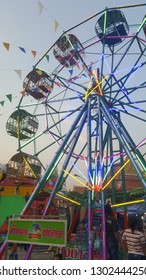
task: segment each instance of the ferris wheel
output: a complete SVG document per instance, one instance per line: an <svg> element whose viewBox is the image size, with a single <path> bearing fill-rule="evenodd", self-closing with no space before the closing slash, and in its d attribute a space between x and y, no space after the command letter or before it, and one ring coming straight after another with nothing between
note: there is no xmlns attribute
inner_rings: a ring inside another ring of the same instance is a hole
<svg viewBox="0 0 146 280"><path fill-rule="evenodd" d="M56 193L61 192L64 185L69 186L69 180L74 180L75 184L84 186L87 193L87 199L73 202L88 206L88 232L91 228L91 209L96 199L101 199L102 208L104 208L105 198L109 191L114 205L117 201L117 189L121 186L123 195L123 202L127 201L126 193L127 181L125 170L130 163L133 167L142 186L146 188L145 171L146 165L143 149L146 137L141 139L137 144L133 133L136 129L139 134L145 129L146 115L146 100L144 95L146 86L145 72L146 66L146 18L144 13L139 23L135 24L135 19L129 24L124 12L128 10L127 15L132 9L142 10L146 4L135 5L112 8L108 8L87 19L66 31L59 38L46 52L24 79L23 86L25 94L20 100L17 110L9 117L6 127L8 134L18 139L18 147L17 154L9 161L7 172L14 181L19 174L20 181L28 176L39 181L26 207L30 206L36 195L45 185L52 175L54 170L58 169L58 177L51 193L47 208L51 205ZM46 55L50 56L50 63L46 62ZM89 245L89 258L91 258L90 242ZM104 227L104 212L103 214L103 229ZM80 33L82 38L77 38ZM103 234L103 244L105 238Z"/></svg>

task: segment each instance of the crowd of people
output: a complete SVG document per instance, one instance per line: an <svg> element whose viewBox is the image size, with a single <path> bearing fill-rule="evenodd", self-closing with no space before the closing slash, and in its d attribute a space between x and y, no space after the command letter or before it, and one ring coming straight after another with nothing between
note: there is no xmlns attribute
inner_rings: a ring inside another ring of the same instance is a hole
<svg viewBox="0 0 146 280"><path fill-rule="evenodd" d="M118 224L116 220L113 216L113 212L111 207L109 203L105 205L106 228L106 234L108 258L110 260L118 260L119 258L119 253L121 249L123 252L124 258L128 260L145 260L146 258L146 242L143 230L142 228L139 228L139 224L137 219L135 215L133 215L129 216L128 221L128 226L129 227L124 230L122 236L120 233Z"/></svg>
<svg viewBox="0 0 146 280"><path fill-rule="evenodd" d="M144 235L143 226L139 227L139 222L136 216L137 215L130 215L128 218L128 227L121 232L119 226L119 225L113 214L113 211L111 206L109 202L105 206L105 217L106 239L107 259L112 260L118 260L121 252L122 252L122 259L131 260L146 260L146 240ZM11 248L11 252L9 258L10 259L18 259L18 254L17 250L18 248L17 244L14 243ZM54 250L52 257L54 259L59 260L63 259L63 255L61 254L55 254ZM4 225L8 225L9 217L6 217L6 219Z"/></svg>
<svg viewBox="0 0 146 280"><path fill-rule="evenodd" d="M121 260L119 259L128 260L146 260L146 242L143 230L143 228L140 224L138 218L134 215L130 215L128 218L128 226L125 230L120 228L119 224L117 220L114 216L112 208L109 202L105 205L105 214L106 236L106 245L107 257L105 257L109 260ZM55 252L53 252L52 260L53 259L63 259L63 255L57 254L55 256Z"/></svg>

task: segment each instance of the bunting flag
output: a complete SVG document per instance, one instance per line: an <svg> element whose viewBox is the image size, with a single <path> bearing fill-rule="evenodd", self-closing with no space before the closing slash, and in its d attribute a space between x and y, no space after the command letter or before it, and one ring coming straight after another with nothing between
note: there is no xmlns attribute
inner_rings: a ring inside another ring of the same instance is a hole
<svg viewBox="0 0 146 280"><path fill-rule="evenodd" d="M54 85L55 84L59 87L61 87L61 84L58 82L54 81Z"/></svg>
<svg viewBox="0 0 146 280"><path fill-rule="evenodd" d="M8 52L10 48L10 43L3 42L3 45ZM26 53L26 49L23 47L18 46L20 47L18 47L19 49L20 50L24 53ZM35 50L31 50L31 52L35 59L37 52Z"/></svg>
<svg viewBox="0 0 146 280"><path fill-rule="evenodd" d="M12 102L12 94L7 94L6 97L10 100L8 101Z"/></svg>
<svg viewBox="0 0 146 280"><path fill-rule="evenodd" d="M83 76L87 78L86 74L84 73L82 73L81 76Z"/></svg>
<svg viewBox="0 0 146 280"><path fill-rule="evenodd" d="M8 98L7 99L11 102L12 102L12 99L17 98L18 98L18 96L14 96L14 94L7 94L4 96ZM6 99L1 101L0 100L0 105L4 107ZM24 93L25 96L25 91L23 91ZM2 115L1 113L0 115Z"/></svg>
<svg viewBox="0 0 146 280"><path fill-rule="evenodd" d="M90 77L90 73L91 74L89 70L88 69L90 68L87 69L83 63L82 66L82 70L85 71Z"/></svg>
<svg viewBox="0 0 146 280"><path fill-rule="evenodd" d="M31 50L32 53L35 59L35 57L37 52L35 50Z"/></svg>
<svg viewBox="0 0 146 280"><path fill-rule="evenodd" d="M40 1L38 1L39 14L41 14L43 10L44 7Z"/></svg>
<svg viewBox="0 0 146 280"><path fill-rule="evenodd" d="M21 70L14 70L18 75L21 80Z"/></svg>
<svg viewBox="0 0 146 280"><path fill-rule="evenodd" d="M70 69L69 72L72 76L73 73L73 69Z"/></svg>
<svg viewBox="0 0 146 280"><path fill-rule="evenodd" d="M26 53L25 49L23 47L19 47L19 48L22 52Z"/></svg>
<svg viewBox="0 0 146 280"><path fill-rule="evenodd" d="M47 55L45 56L48 62L49 62L49 55Z"/></svg>
<svg viewBox="0 0 146 280"><path fill-rule="evenodd" d="M79 70L80 68L80 67L78 63L76 61L75 65L76 65Z"/></svg>
<svg viewBox="0 0 146 280"><path fill-rule="evenodd" d="M85 66L86 65L82 64L82 69L85 70Z"/></svg>
<svg viewBox="0 0 146 280"><path fill-rule="evenodd" d="M71 78L66 81L69 83L70 83L74 80Z"/></svg>
<svg viewBox="0 0 146 280"><path fill-rule="evenodd" d="M79 79L79 76L74 76L72 79L74 80Z"/></svg>
<svg viewBox="0 0 146 280"><path fill-rule="evenodd" d="M8 50L7 51L9 50L10 46L10 44L5 42L3 42L4 47Z"/></svg>
<svg viewBox="0 0 146 280"><path fill-rule="evenodd" d="M69 79L68 78L68 82L71 82L77 79L79 79L79 77L77 76L75 76L73 77Z"/></svg>
<svg viewBox="0 0 146 280"><path fill-rule="evenodd" d="M4 105L5 101L0 101L0 103L3 107Z"/></svg>
<svg viewBox="0 0 146 280"><path fill-rule="evenodd" d="M56 31L59 25L59 24L55 19L54 23L54 27L55 31Z"/></svg>

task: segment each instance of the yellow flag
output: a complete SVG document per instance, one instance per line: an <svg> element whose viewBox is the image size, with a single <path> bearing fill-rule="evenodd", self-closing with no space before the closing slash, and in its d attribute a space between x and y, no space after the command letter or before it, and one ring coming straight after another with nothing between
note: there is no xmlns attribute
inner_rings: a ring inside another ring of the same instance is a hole
<svg viewBox="0 0 146 280"><path fill-rule="evenodd" d="M54 25L55 31L56 31L59 25L59 24L55 19L54 24Z"/></svg>
<svg viewBox="0 0 146 280"><path fill-rule="evenodd" d="M43 10L44 7L40 1L38 1L39 14L41 14Z"/></svg>
<svg viewBox="0 0 146 280"><path fill-rule="evenodd" d="M5 42L3 42L4 47L8 50L9 50L10 46L10 44Z"/></svg>

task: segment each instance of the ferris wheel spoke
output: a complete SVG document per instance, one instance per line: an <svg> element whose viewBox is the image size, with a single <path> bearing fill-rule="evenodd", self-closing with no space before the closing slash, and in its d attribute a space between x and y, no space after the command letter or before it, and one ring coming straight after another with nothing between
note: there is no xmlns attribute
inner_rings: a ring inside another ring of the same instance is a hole
<svg viewBox="0 0 146 280"><path fill-rule="evenodd" d="M133 112L133 114L128 111L125 109L123 110L119 109L118 111L124 114L128 114L127 115L132 117L141 121L146 122L146 121L145 117L141 118L143 117L138 116L138 113L136 116Z"/></svg>

